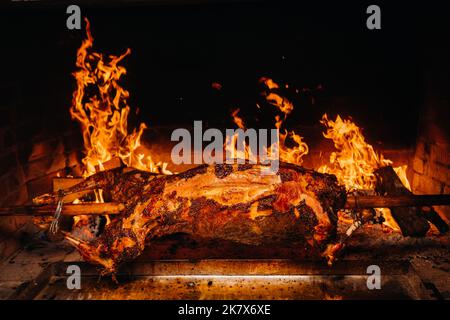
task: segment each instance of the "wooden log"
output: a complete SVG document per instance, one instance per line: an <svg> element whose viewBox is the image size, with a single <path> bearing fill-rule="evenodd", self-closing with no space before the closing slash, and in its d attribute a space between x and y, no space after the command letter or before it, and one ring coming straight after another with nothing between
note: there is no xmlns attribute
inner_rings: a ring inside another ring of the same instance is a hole
<svg viewBox="0 0 450 320"><path fill-rule="evenodd" d="M84 181L84 178L53 178L53 192L55 193L60 190L65 190L70 188ZM116 157L105 162L100 166L98 165L95 167L97 172L111 170L116 168L123 167L123 163L121 159ZM81 198L87 194L93 192L93 190L82 190L78 192L71 193L64 196L64 203L70 203L77 199ZM126 172L124 169L124 173Z"/></svg>
<svg viewBox="0 0 450 320"><path fill-rule="evenodd" d="M95 168L96 168L96 172L104 171L113 169L124 166L122 161L119 157L115 157L101 164L101 167L100 165L96 165Z"/></svg>
<svg viewBox="0 0 450 320"><path fill-rule="evenodd" d="M381 208L411 207L418 206L445 205L450 205L450 195L416 195L410 194L412 195L388 196L349 196L344 207L348 209Z"/></svg>
<svg viewBox="0 0 450 320"><path fill-rule="evenodd" d="M423 206L422 211L424 213L424 217L438 229L441 234L445 233L449 230L449 226L447 224L439 215L437 211L435 211L433 207L424 207Z"/></svg>
<svg viewBox="0 0 450 320"><path fill-rule="evenodd" d="M61 214L70 216L79 215L111 215L118 214L124 210L125 206L121 203L93 203L71 204L67 204L63 205ZM0 216L21 216L26 215L30 216L53 215L56 209L56 205L26 205L22 206L19 206L0 208Z"/></svg>
<svg viewBox="0 0 450 320"><path fill-rule="evenodd" d="M83 181L85 179L81 178L63 178L57 177L59 178L54 178L52 182L53 182L53 192L56 192L60 190L64 190L69 188Z"/></svg>
<svg viewBox="0 0 450 320"><path fill-rule="evenodd" d="M395 220L400 228L404 236L421 237L425 236L428 231L430 226L420 206L404 207L388 207L390 208L392 216ZM412 192L405 187L391 166L387 166L378 169L374 172L377 178L377 183L376 190L378 194L390 196L414 196Z"/></svg>

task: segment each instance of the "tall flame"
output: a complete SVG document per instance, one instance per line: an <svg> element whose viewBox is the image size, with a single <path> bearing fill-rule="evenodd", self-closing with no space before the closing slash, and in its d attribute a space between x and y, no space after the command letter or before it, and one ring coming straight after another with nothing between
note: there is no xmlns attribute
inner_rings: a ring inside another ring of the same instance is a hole
<svg viewBox="0 0 450 320"><path fill-rule="evenodd" d="M89 20L85 19L86 23L86 36L77 52L76 65L79 69L73 73L78 86L74 92L70 111L72 118L78 121L81 127L85 151L83 176L87 177L99 171L104 170L104 163L114 158L120 158L124 165L142 170L169 174L166 163L154 163L150 155L146 155L144 149L141 145L141 138L144 131L147 127L145 123L141 123L138 129L134 128L130 133L128 129L128 116L131 109L127 102L130 93L119 85L119 81L126 72L126 68L118 64L132 52L128 48L123 54L118 56L110 55L106 56L92 50L94 40L91 33ZM88 239L94 237L89 228L90 222L89 216L81 215L74 217L73 231ZM96 203L103 203L103 189L95 190ZM108 224L110 221L109 216L105 215ZM73 203L80 202L77 198Z"/></svg>
<svg viewBox="0 0 450 320"><path fill-rule="evenodd" d="M91 175L97 171L96 166L102 171L103 163L116 157L120 158L125 165L142 170L157 172L165 171L166 164L154 164L150 156L145 154L141 145L141 138L144 131L147 127L145 123L141 123L138 129L134 128L130 134L128 127L128 117L130 110L127 100L129 96L129 92L120 86L119 81L126 73L126 69L118 64L132 51L128 48L123 54L118 56L110 55L106 56L92 50L93 41L89 22L86 18L86 38L77 52L76 66L80 69L73 73L77 83L77 87L74 93L70 111L72 118L80 122L86 155L83 160L85 167L84 177Z"/></svg>

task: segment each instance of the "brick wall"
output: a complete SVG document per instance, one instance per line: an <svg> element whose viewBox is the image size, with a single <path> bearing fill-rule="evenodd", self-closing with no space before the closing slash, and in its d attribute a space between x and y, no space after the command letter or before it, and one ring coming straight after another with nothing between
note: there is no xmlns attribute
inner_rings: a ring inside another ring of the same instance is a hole
<svg viewBox="0 0 450 320"><path fill-rule="evenodd" d="M450 194L450 96L448 92L450 85L450 71L448 68L436 67L426 71L426 83L423 103L419 126L418 137L414 156L412 160L413 176L412 186L415 193L420 194ZM450 206L435 208L450 221Z"/></svg>
<svg viewBox="0 0 450 320"><path fill-rule="evenodd" d="M413 183L413 188L415 192L422 194L430 193L437 194L450 193L450 158L449 145L435 141L425 139L422 137L418 140L413 162L413 168L414 172Z"/></svg>
<svg viewBox="0 0 450 320"><path fill-rule="evenodd" d="M0 84L0 95L3 99L0 103L0 160L0 207L30 203L33 197L51 190L51 178L59 174L65 174L80 175L80 153L81 147L79 131L75 128L70 128L63 132L53 131L48 125L49 115L43 114L42 110L35 110L29 106L24 106L21 98L20 85L16 83ZM6 258L16 251L21 245L21 240L25 233L30 232L30 217L0 217L0 261ZM63 112L61 116L68 116Z"/></svg>

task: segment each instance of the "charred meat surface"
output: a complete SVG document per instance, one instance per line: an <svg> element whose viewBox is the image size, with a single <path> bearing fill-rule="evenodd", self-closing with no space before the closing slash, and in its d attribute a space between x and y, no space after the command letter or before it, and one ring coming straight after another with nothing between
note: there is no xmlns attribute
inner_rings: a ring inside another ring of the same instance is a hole
<svg viewBox="0 0 450 320"><path fill-rule="evenodd" d="M223 239L253 245L282 243L288 241L299 245L299 258L320 257L335 239L337 227L337 211L343 207L346 199L345 187L338 185L336 176L316 172L291 164L281 163L277 173L263 174L264 165L240 164L231 165L223 164L211 166L204 165L176 175L160 176L134 170L126 173L118 171L100 173L65 191L69 193L87 187L104 189L114 200L126 203L126 210L105 227L104 231L94 242L86 243L67 235L67 239L75 245L86 260L102 266L105 274L114 273L121 264L134 259L142 253L146 242L154 238L176 233L186 233L205 238Z"/></svg>

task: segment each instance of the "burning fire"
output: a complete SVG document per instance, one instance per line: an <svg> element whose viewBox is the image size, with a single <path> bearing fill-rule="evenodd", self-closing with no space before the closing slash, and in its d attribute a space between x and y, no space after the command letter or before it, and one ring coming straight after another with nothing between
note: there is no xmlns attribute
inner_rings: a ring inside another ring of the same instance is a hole
<svg viewBox="0 0 450 320"><path fill-rule="evenodd" d="M347 190L352 191L358 190L365 191L373 191L375 188L376 178L374 174L375 170L381 167L394 164L391 160L385 159L383 155L375 152L373 146L366 142L361 130L356 124L349 119L343 119L338 115L335 121L329 119L326 113L322 118L321 122L327 128L324 137L332 140L337 151L331 153L329 163L318 168L319 172L334 174L337 178L339 182L345 186ZM395 230L399 231L400 229L391 215L389 208L379 208L378 210L383 216L385 220L384 224ZM409 182L406 176L407 165L393 168L406 188L411 190Z"/></svg>
<svg viewBox="0 0 450 320"><path fill-rule="evenodd" d="M74 92L70 111L72 118L80 122L86 155L82 160L85 170L83 174L85 178L99 171L104 170L104 163L118 157L124 165L141 170L159 173L170 174L171 172L167 170L167 163L154 163L150 155L145 153L145 149L141 144L141 138L144 131L147 127L146 123L141 123L138 129L134 128L130 133L128 126L128 118L131 109L128 104L129 92L120 86L119 82L122 76L126 74L126 69L119 63L132 52L128 48L123 54L118 56L110 55L106 56L92 50L93 40L88 19L86 19L86 38L77 52L76 65L79 69L73 73L78 86ZM91 221L89 216L81 215L74 217L74 232L78 232L80 237L92 238L89 228ZM103 189L95 190L95 202L103 204ZM107 225L110 221L109 217L106 215ZM81 202L77 198L74 203Z"/></svg>
<svg viewBox="0 0 450 320"><path fill-rule="evenodd" d="M279 152L280 160L286 162L292 163L300 165L303 163L303 158L309 151L308 145L303 141L303 137L295 133L295 131L287 131L285 128L284 132L280 132ZM269 91L265 95L266 101L276 107L283 114L283 118L279 115L275 115L275 127L281 131L282 124L289 114L294 110L294 105L288 100L272 90L278 89L279 85L269 78L263 77L259 81L265 84ZM287 143L291 142L292 146L288 148Z"/></svg>
<svg viewBox="0 0 450 320"><path fill-rule="evenodd" d="M119 83L120 78L126 74L126 69L118 64L132 51L128 48L123 54L118 56L110 55L106 56L92 50L93 40L89 22L86 18L86 38L77 52L76 66L80 69L73 73L77 83L77 87L74 93L70 111L72 118L78 121L81 126L86 156L82 159L85 166L84 178L104 169L102 168L104 163L116 157L120 158L126 166L152 172L171 173L166 170L167 163L153 163L151 155L145 154L145 150L141 145L141 138L144 131L147 127L145 123L141 123L138 129L134 128L130 133L128 127L128 117L130 110L127 100L129 96L129 92L121 87Z"/></svg>
<svg viewBox="0 0 450 320"><path fill-rule="evenodd" d="M226 140L224 144L225 150L227 153L238 159L249 159L256 160L257 154L250 148L248 144L243 141L243 148L238 148L238 135L236 132L232 137L226 136ZM245 130L246 128L244 120L238 115L240 109L236 109L231 112L232 119L233 117L233 122L237 125L239 129Z"/></svg>
<svg viewBox="0 0 450 320"><path fill-rule="evenodd" d="M303 163L302 157L309 153L308 145L303 141L303 137L295 133L295 131L288 131L284 128L284 132L280 132L279 137L279 157L281 161L292 163L299 165ZM272 91L279 88L279 85L269 78L263 77L259 81L265 84L268 90L265 94L265 98L268 103L276 107L282 113L283 117L279 115L275 115L275 127L281 131L283 122L294 109L293 104L287 99ZM247 145L245 147L245 154L239 154L236 145L237 136L235 135L232 139L232 144L227 144L227 148L235 148L234 153L239 157L244 158L247 156L248 160L253 156L255 156ZM238 114L240 110L238 109L234 109L231 114L234 122L239 128L244 130L246 127L245 122ZM267 154L273 154L269 148ZM292 146L288 146L289 143Z"/></svg>
<svg viewBox="0 0 450 320"><path fill-rule="evenodd" d="M344 120L338 115L335 121L329 119L326 113L322 118L321 122L328 130L323 134L325 138L332 140L337 151L330 155L329 165L321 166L318 170L319 172L328 173L336 175L340 183L344 184L348 190L374 190L376 181L374 170L383 166L391 165L392 161L386 159L381 155L375 152L372 146L366 142L361 130L355 123L350 120Z"/></svg>
<svg viewBox="0 0 450 320"><path fill-rule="evenodd" d="M129 92L119 85L120 78L126 74L126 68L120 65L121 61L132 52L128 49L120 56L102 54L93 51L93 40L89 22L86 18L86 38L77 52L76 65L79 69L73 74L77 83L70 110L71 116L80 123L82 131L85 150L85 156L83 160L85 167L84 178L104 169L104 163L118 157L126 166L153 172L168 174L167 163L154 163L151 156L141 144L142 134L147 127L144 122L130 132L128 128L128 117L131 109L128 104ZM376 181L374 172L377 168L388 165L392 165L392 161L384 158L382 154L377 153L371 145L366 142L361 130L353 121L344 119L339 116L333 121L325 114L320 122L326 126L324 137L333 141L336 151L331 154L329 163L320 167L319 172L334 174L348 190L374 190ZM279 112L274 119L275 127L280 130L279 156L281 161L302 165L304 156L310 151L300 134L282 128L287 117L294 109L292 102L279 94L280 86L271 79L263 77L259 80L266 88L264 95L267 102ZM398 231L398 227L390 214L389 209L381 209L387 225ZM245 122L239 115L239 108L231 112L234 123L241 129L245 129ZM411 189L406 176L406 166L394 168L406 187ZM256 157L246 145L245 154L237 154L238 159ZM96 192L97 201L103 202L101 191ZM234 142L231 146L237 151Z"/></svg>
<svg viewBox="0 0 450 320"><path fill-rule="evenodd" d="M350 191L361 191L370 193L374 191L376 182L374 171L380 167L392 165L393 162L374 150L373 146L367 143L360 127L349 119L343 119L338 115L334 121L329 119L325 113L320 121L327 128L323 134L325 138L333 140L336 151L330 155L329 163L318 168L318 172L333 174L337 177L338 181ZM302 157L309 153L308 145L304 142L302 137L293 131L284 130L284 133L280 133L280 141L279 146L280 160L300 165L303 161ZM294 108L291 102L274 91L281 87L271 79L263 77L259 80L268 88L264 94L267 102L276 107L282 114L275 116L275 127L281 130L283 123ZM394 230L400 231L388 208L378 208L376 209L384 218L384 224ZM393 168L406 188L411 190L406 174L407 165ZM235 124L241 129L245 129L245 122L238 114L240 109L235 109L231 115ZM286 145L287 139L295 143L291 148ZM252 153L247 148L244 157Z"/></svg>

